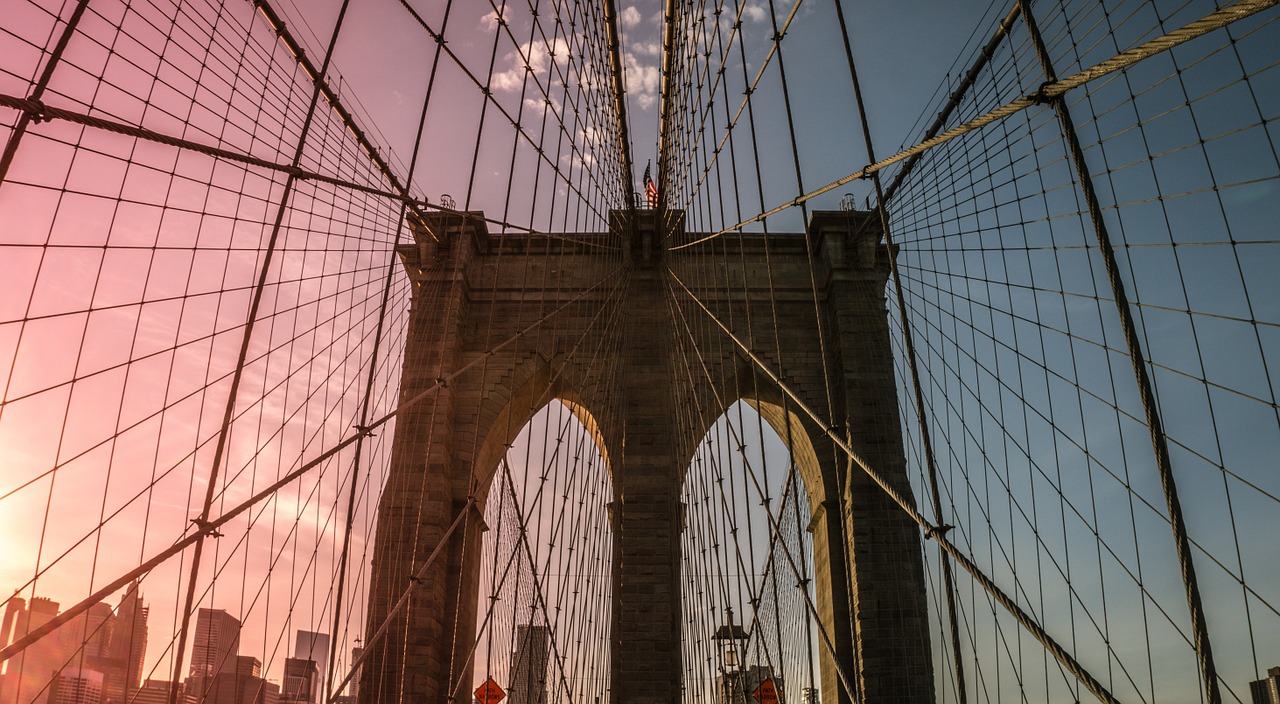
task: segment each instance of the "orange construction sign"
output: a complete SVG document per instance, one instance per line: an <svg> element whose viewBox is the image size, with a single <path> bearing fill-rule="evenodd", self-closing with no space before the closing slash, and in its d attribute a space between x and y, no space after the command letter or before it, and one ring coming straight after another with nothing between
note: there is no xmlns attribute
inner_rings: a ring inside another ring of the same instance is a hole
<svg viewBox="0 0 1280 704"><path fill-rule="evenodd" d="M480 704L496 704L502 700L506 695L503 689L490 677L474 691L477 699Z"/></svg>
<svg viewBox="0 0 1280 704"><path fill-rule="evenodd" d="M753 693L753 697L761 704L779 704L779 693L775 684L772 678L765 678Z"/></svg>

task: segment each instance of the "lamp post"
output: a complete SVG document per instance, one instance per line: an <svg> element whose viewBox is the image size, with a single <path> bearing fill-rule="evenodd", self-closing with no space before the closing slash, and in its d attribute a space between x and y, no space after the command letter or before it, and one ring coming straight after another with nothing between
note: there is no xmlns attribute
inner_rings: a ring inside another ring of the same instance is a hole
<svg viewBox="0 0 1280 704"><path fill-rule="evenodd" d="M745 647L749 634L739 625L734 623L732 606L726 609L727 623L719 627L713 635L713 639L719 642L722 655L721 674L718 690L718 704L746 704L746 697L744 676L745 672Z"/></svg>

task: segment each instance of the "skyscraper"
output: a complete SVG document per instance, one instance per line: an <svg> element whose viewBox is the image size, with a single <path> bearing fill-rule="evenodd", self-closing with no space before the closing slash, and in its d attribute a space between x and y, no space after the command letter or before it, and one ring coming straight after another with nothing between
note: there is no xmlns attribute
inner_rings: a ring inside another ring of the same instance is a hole
<svg viewBox="0 0 1280 704"><path fill-rule="evenodd" d="M17 624L26 612L26 601L22 598L15 596L7 602L3 619L0 623L0 644L6 646L21 635L16 629ZM10 661L8 673L0 675L0 704L8 704L18 680L17 657Z"/></svg>
<svg viewBox="0 0 1280 704"><path fill-rule="evenodd" d="M300 630L296 632L293 658L300 660L309 660L315 663L317 673L314 686L312 686L309 701L318 704L323 694L324 688L322 684L327 676L327 664L329 648L329 634Z"/></svg>
<svg viewBox="0 0 1280 704"><path fill-rule="evenodd" d="M305 704L314 700L317 687L318 675L316 663L309 659L295 658L286 658L284 662L284 676L280 696L281 704Z"/></svg>
<svg viewBox="0 0 1280 704"><path fill-rule="evenodd" d="M236 668L241 622L222 609L199 608L195 636L192 652L190 672L190 676L212 676L221 672L234 673Z"/></svg>
<svg viewBox="0 0 1280 704"><path fill-rule="evenodd" d="M358 699L359 688L359 684L361 677L361 668L357 667L355 672L352 677L348 686L348 695L354 699ZM364 648L356 645L351 651L351 664L353 665L363 656ZM339 681L346 676L346 672L339 673Z"/></svg>
<svg viewBox="0 0 1280 704"><path fill-rule="evenodd" d="M51 700L55 704L102 704L104 677L102 673L88 669L77 668L68 666L59 674L55 693Z"/></svg>
<svg viewBox="0 0 1280 704"><path fill-rule="evenodd" d="M1280 667L1272 667L1267 670L1267 676L1261 680L1250 682L1250 688L1252 704L1280 704Z"/></svg>
<svg viewBox="0 0 1280 704"><path fill-rule="evenodd" d="M0 704L48 704L51 686L58 670L65 662L64 638L61 633L56 631L34 643L8 661L4 689ZM33 597L26 610L15 613L13 636L15 640L42 626L58 614L59 604L43 597Z"/></svg>
<svg viewBox="0 0 1280 704"><path fill-rule="evenodd" d="M547 626L535 625L517 625L516 650L513 654L510 691L510 704L546 704L546 688L545 683L549 651L549 632Z"/></svg>
<svg viewBox="0 0 1280 704"><path fill-rule="evenodd" d="M127 703L141 686L148 635L148 624L149 608L143 605L138 582L134 581L121 598L116 611L115 627L111 637L110 652L112 660L123 661L123 701ZM114 689L108 681L108 690ZM112 679L109 672L108 679Z"/></svg>

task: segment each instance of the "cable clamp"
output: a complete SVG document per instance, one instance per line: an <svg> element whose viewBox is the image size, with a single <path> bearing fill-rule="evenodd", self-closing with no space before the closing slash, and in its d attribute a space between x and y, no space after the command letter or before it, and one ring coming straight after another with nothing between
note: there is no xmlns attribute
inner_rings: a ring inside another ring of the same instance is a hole
<svg viewBox="0 0 1280 704"><path fill-rule="evenodd" d="M941 536L946 536L944 535L955 527L947 524L942 524L937 526L931 526L925 530L925 538L926 540Z"/></svg>
<svg viewBox="0 0 1280 704"><path fill-rule="evenodd" d="M1026 97L1035 105L1044 105L1052 101L1056 96L1051 96L1047 94L1048 88L1055 84L1055 81L1046 81L1038 87L1036 91Z"/></svg>
<svg viewBox="0 0 1280 704"><path fill-rule="evenodd" d="M373 437L377 435L371 431L374 429L370 426L369 426L357 424L353 426L356 431L362 436L367 437Z"/></svg>
<svg viewBox="0 0 1280 704"><path fill-rule="evenodd" d="M30 99L29 101L34 107L26 111L30 116L31 121L36 124L53 119L48 116L46 105L41 101L37 99Z"/></svg>
<svg viewBox="0 0 1280 704"><path fill-rule="evenodd" d="M215 526L209 521L199 518L194 518L189 521L196 526L198 532L205 534L206 537L218 538L223 537L223 534L217 531Z"/></svg>

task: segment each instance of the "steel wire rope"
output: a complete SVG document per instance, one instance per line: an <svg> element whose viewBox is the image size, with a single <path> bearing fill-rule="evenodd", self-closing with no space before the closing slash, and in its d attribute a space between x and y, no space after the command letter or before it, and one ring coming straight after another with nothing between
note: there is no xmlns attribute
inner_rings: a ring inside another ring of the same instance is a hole
<svg viewBox="0 0 1280 704"><path fill-rule="evenodd" d="M233 375L218 441L211 461L206 493L197 526L208 522L219 470L229 433L243 370L264 289L271 268L272 256L295 180L291 175L284 185L271 234L261 265L261 269L246 318L247 322L235 371ZM199 531L195 542L190 571L188 576L185 604L181 612L181 625L179 629L179 640L182 644L175 653L173 677L169 698L170 704L176 704L178 695L178 682L183 663L186 635L192 610L197 578L204 544L204 531ZM296 167L300 161L307 139L310 126L322 93L322 84L317 81L297 144L292 163ZM320 71L321 76L327 70L342 27L348 0L344 0Z"/></svg>

